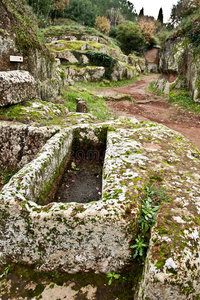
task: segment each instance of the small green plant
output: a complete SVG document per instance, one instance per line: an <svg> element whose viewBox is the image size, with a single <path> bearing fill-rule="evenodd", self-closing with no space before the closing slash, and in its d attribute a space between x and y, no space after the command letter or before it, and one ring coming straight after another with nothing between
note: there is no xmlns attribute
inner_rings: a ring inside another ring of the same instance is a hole
<svg viewBox="0 0 200 300"><path fill-rule="evenodd" d="M11 264L6 267L5 268L4 272L6 276L13 268L14 264Z"/></svg>
<svg viewBox="0 0 200 300"><path fill-rule="evenodd" d="M81 169L77 168L76 164L73 162L72 161L71 166L72 169L77 171Z"/></svg>
<svg viewBox="0 0 200 300"><path fill-rule="evenodd" d="M109 119L112 115L108 108L105 104L105 100L104 99L94 95L85 90L77 88L71 88L71 89L68 87L62 91L62 94L65 100L65 105L69 110L70 111L76 111L76 99L78 98L82 98L86 101L89 113L93 114L96 117L100 119Z"/></svg>
<svg viewBox="0 0 200 300"><path fill-rule="evenodd" d="M151 228L156 222L157 211L159 210L159 206L162 201L168 201L167 195L166 195L165 191L161 188L155 188L153 184L151 185L147 185L144 190L145 192L144 196L141 199L142 206L141 207L141 217L138 222L140 225L138 237L135 240L135 244L130 247L130 248L135 250L133 256L134 260L136 258L140 261L144 261L149 242L150 234L150 230ZM158 175L156 178L161 180L161 179Z"/></svg>
<svg viewBox="0 0 200 300"><path fill-rule="evenodd" d="M0 176L0 178L3 184L7 184L13 175L16 174L17 170L9 170L7 171L3 171Z"/></svg>
<svg viewBox="0 0 200 300"><path fill-rule="evenodd" d="M165 94L161 91L162 90L157 89L155 83L157 82L153 81L152 81L147 88L148 91L154 94L160 96Z"/></svg>
<svg viewBox="0 0 200 300"><path fill-rule="evenodd" d="M193 111L198 114L199 112L200 114L200 107L199 103L194 102L194 101L192 98L191 92L189 92L185 87L184 89L176 90L174 90L170 91L170 94L168 100L169 103L173 103L178 104L179 107L192 111Z"/></svg>
<svg viewBox="0 0 200 300"><path fill-rule="evenodd" d="M148 245L149 244L145 243L144 237L139 235L138 234L138 239L137 237L135 241L136 243L136 244L131 246L130 248L135 249L135 252L133 256L134 259L139 256L142 260L144 260L145 250L146 247L147 249Z"/></svg>
<svg viewBox="0 0 200 300"><path fill-rule="evenodd" d="M119 279L121 275L119 274L115 274L115 272L111 273L107 273L106 275L108 279L109 277L108 285L111 285L114 278L115 279Z"/></svg>

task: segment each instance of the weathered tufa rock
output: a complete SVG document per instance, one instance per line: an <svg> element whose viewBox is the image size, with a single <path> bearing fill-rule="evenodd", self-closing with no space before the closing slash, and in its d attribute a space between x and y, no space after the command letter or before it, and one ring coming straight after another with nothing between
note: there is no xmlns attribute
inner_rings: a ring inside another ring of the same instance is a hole
<svg viewBox="0 0 200 300"><path fill-rule="evenodd" d="M144 191L144 186L150 183L165 189L167 194L162 199L157 215L157 221L151 229L150 243L145 263L142 279L138 287L139 291L137 295L133 295L133 299L175 299L179 300L198 299L200 294L199 260L200 254L200 207L199 176L200 163L198 151L190 142L181 135L159 124L122 118L106 124L92 125L86 124L64 129L49 139L35 159L16 174L2 190L0 194L0 211L1 215L0 230L0 265L16 262L36 267L40 270L52 271L57 270L73 273L92 270L97 273L118 272L127 263L131 256L130 244L138 234L141 205L141 195ZM54 177L63 165L63 161L71 151L71 146L74 136L76 141L83 141L87 144L99 143L107 126L107 147L104 160L102 200L82 204L78 203L53 203L44 206L40 205L41 199L52 186Z"/></svg>
<svg viewBox="0 0 200 300"><path fill-rule="evenodd" d="M144 54L145 59L147 68L148 73L149 72L153 72L157 73L158 72L159 58L159 51L161 47L159 46L155 46L151 49L147 50Z"/></svg>
<svg viewBox="0 0 200 300"><path fill-rule="evenodd" d="M36 95L36 89L35 80L31 74L30 76L30 73L26 71L11 71L7 72L0 72L0 106L6 106L6 105L19 103L35 97Z"/></svg>
<svg viewBox="0 0 200 300"><path fill-rule="evenodd" d="M60 59L66 61L66 63L78 63L78 61L73 54L69 51L62 51L64 52L59 52L55 53L55 57Z"/></svg>
<svg viewBox="0 0 200 300"><path fill-rule="evenodd" d="M56 128L50 129L43 127L38 128L36 127L30 126L23 124L24 125L11 124L8 122L2 121L4 122L0 122L0 168L1 170L5 168L10 169L18 169L22 167L27 163L31 161L50 138L59 130L54 129Z"/></svg>
<svg viewBox="0 0 200 300"><path fill-rule="evenodd" d="M105 73L105 68L103 67L96 67L90 66L92 67L87 66L86 69L86 71L90 77L90 81L97 82L95 81L99 81L104 77Z"/></svg>
<svg viewBox="0 0 200 300"><path fill-rule="evenodd" d="M97 43L99 42L99 38L96 36L83 36L81 39L81 40L86 41L91 41Z"/></svg>
<svg viewBox="0 0 200 300"><path fill-rule="evenodd" d="M85 113L89 112L88 111L87 105L85 100L81 98L77 98L77 103L76 112Z"/></svg>
<svg viewBox="0 0 200 300"><path fill-rule="evenodd" d="M89 62L89 60L87 56L86 55L82 55L80 58L80 62L83 64L86 64L86 66Z"/></svg>
<svg viewBox="0 0 200 300"><path fill-rule="evenodd" d="M200 102L200 85L199 81L200 63L200 54L196 52L194 46L190 42L188 38L178 38L174 39L170 39L165 43L164 47L161 52L160 63L160 68L162 75L158 80L156 87L168 94L170 90L174 88L178 88L187 86L191 90L193 99L196 102Z"/></svg>

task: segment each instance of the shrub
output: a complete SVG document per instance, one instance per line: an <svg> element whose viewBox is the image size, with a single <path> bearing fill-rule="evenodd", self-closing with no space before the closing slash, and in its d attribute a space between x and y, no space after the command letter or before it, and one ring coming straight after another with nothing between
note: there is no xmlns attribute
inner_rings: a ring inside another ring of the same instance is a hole
<svg viewBox="0 0 200 300"><path fill-rule="evenodd" d="M121 48L126 54L130 54L131 52L135 52L140 54L144 49L145 47L145 39L140 30L139 26L133 23L133 22L128 21L123 24L121 24L118 26L117 33L117 39L120 43L121 44Z"/></svg>
<svg viewBox="0 0 200 300"><path fill-rule="evenodd" d="M145 39L145 43L148 45L154 44L153 43L154 38L154 34L156 27L155 22L154 20L150 20L143 18L141 18L139 22L139 24L140 30Z"/></svg>
<svg viewBox="0 0 200 300"><path fill-rule="evenodd" d="M113 38L116 38L117 34L117 27L113 26L111 26L109 36Z"/></svg>
<svg viewBox="0 0 200 300"><path fill-rule="evenodd" d="M96 29L103 33L104 34L109 35L110 29L110 23L109 19L103 16L98 16L95 21L95 25Z"/></svg>

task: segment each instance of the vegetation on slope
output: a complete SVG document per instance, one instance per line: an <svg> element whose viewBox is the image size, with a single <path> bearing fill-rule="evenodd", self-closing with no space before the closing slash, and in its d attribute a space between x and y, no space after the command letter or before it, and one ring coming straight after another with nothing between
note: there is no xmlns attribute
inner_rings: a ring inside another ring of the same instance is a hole
<svg viewBox="0 0 200 300"><path fill-rule="evenodd" d="M4 36L5 33L10 34L14 36L17 47L23 51L27 51L28 49L35 48L40 49L45 55L49 56L49 52L43 43L39 34L38 31L37 19L35 17L30 11L24 4L24 1L16 0L11 1L9 0L0 0L0 12L1 16L3 16L0 22L1 29L0 31L0 35Z"/></svg>

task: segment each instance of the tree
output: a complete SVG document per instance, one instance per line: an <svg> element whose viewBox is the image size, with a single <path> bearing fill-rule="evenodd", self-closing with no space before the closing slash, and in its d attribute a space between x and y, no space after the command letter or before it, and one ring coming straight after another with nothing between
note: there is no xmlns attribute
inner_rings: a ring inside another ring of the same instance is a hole
<svg viewBox="0 0 200 300"><path fill-rule="evenodd" d="M110 9L119 10L123 17L127 20L129 20L134 21L136 17L136 14L134 6L132 2L125 0L101 0L95 1L97 0L91 0L93 4L97 6L98 7L99 15L107 15L107 11L112 10Z"/></svg>
<svg viewBox="0 0 200 300"><path fill-rule="evenodd" d="M173 24L177 24L181 22L182 20L183 19L190 15L194 13L194 11L198 10L200 8L200 4L199 0L179 0L175 6L174 4L171 13L171 17L170 15Z"/></svg>
<svg viewBox="0 0 200 300"><path fill-rule="evenodd" d="M142 8L139 13L139 17L143 17L144 15L144 8Z"/></svg>
<svg viewBox="0 0 200 300"><path fill-rule="evenodd" d="M32 6L34 12L39 16L41 16L47 19L49 16L52 10L54 9L55 5L55 1L53 0L27 0L28 5Z"/></svg>
<svg viewBox="0 0 200 300"><path fill-rule="evenodd" d="M65 14L64 16L80 23L84 25L92 27L93 25L94 27L95 20L98 14L98 10L96 5L92 5L94 4L89 0L70 0L69 4L69 8L65 7Z"/></svg>
<svg viewBox="0 0 200 300"><path fill-rule="evenodd" d="M117 40L120 42L122 50L127 54L129 54L134 51L135 52L140 53L144 50L145 44L145 40L143 35L142 34L138 25L132 22L128 21L127 21L124 23L119 25L117 31Z"/></svg>
<svg viewBox="0 0 200 300"><path fill-rule="evenodd" d="M163 10L164 9L160 8L157 20L161 22L162 25L163 23Z"/></svg>
<svg viewBox="0 0 200 300"><path fill-rule="evenodd" d="M63 15L64 15L65 8L66 6L69 7L69 0L55 0L55 10L56 10Z"/></svg>
<svg viewBox="0 0 200 300"><path fill-rule="evenodd" d="M116 27L118 25L123 22L124 22L124 18L121 13L119 9L116 9L112 8L108 10L106 14L106 15L110 21L111 25L112 26Z"/></svg>
<svg viewBox="0 0 200 300"><path fill-rule="evenodd" d="M109 19L103 16L98 16L95 21L95 27L101 32L107 35L109 35L110 29L110 23Z"/></svg>

